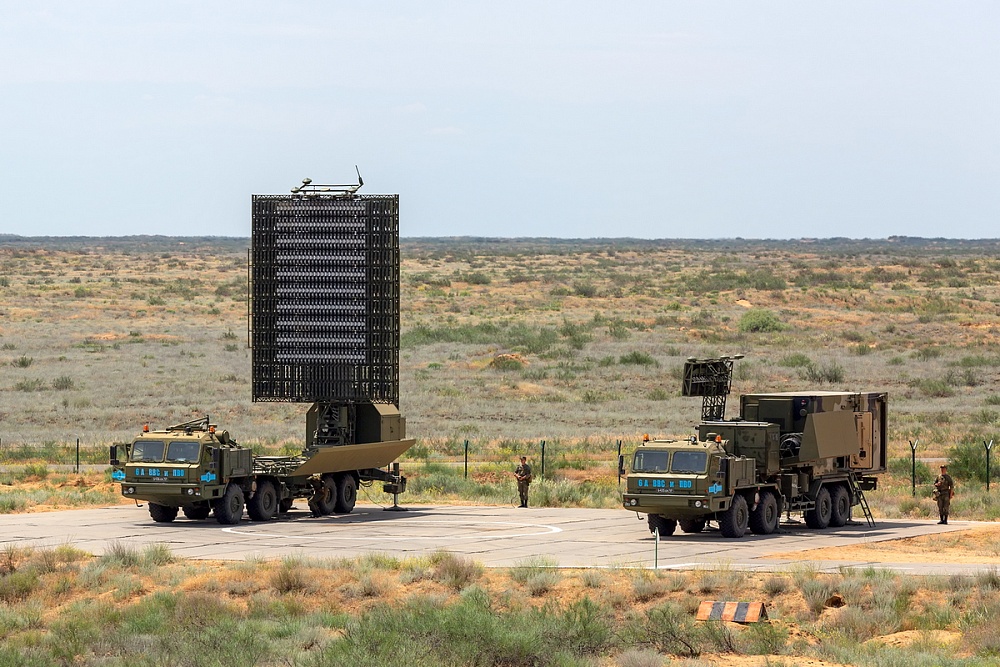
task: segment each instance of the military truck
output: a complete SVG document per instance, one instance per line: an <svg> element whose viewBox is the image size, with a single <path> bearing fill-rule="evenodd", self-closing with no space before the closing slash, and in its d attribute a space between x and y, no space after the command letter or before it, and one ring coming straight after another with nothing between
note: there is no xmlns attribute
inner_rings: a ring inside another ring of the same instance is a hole
<svg viewBox="0 0 1000 667"><path fill-rule="evenodd" d="M860 506L869 524L875 525L863 491L877 489L878 474L886 471L887 394L806 390L794 392L752 394L741 396L739 417L724 420L725 397L730 387L733 358L689 359L685 367L683 394L704 396L702 419L695 436L680 440L650 440L647 436L632 454L630 470L626 475L623 457L619 460L620 472L625 475L624 508L646 514L650 531L665 537L673 534L678 526L686 533L703 532L709 521L716 521L723 537L741 538L748 529L756 535L775 533L782 513L803 512L806 525L818 529L843 526L851 519L852 507Z"/></svg>
<svg viewBox="0 0 1000 667"><path fill-rule="evenodd" d="M147 500L154 521L172 522L180 508L189 519L205 518L212 511L219 522L232 525L241 519L245 507L252 520L267 520L288 509L296 498L309 498L314 515L352 511L359 485L381 481L394 498L406 488L395 464L392 471L382 470L415 442L405 439L405 419L399 414L400 272L398 195L358 195L362 182L359 172L357 185L319 185L306 178L288 194L252 195L252 231L248 270L248 342L252 352L252 397L253 401L307 403L305 446L298 456L255 456L205 418L142 434L121 452L112 449L114 473L126 497Z"/></svg>
<svg viewBox="0 0 1000 667"><path fill-rule="evenodd" d="M219 430L207 417L155 430L146 428L131 444L111 447L112 478L121 483L121 493L127 498L146 501L150 515L155 522L172 522L181 510L187 519L204 520L212 513L220 524L238 524L246 511L252 521L270 521L292 508L295 498L308 498L310 510L317 516L350 512L354 509L359 486L382 482L382 490L396 497L406 489L406 478L399 474L398 464L391 469L382 470L413 444L414 440L394 439L402 430L401 418L384 407L374 413L386 433L378 441L344 446L322 446L316 440L318 406L313 406L307 416L307 446L298 456L254 456L250 449L239 445L226 430Z"/></svg>

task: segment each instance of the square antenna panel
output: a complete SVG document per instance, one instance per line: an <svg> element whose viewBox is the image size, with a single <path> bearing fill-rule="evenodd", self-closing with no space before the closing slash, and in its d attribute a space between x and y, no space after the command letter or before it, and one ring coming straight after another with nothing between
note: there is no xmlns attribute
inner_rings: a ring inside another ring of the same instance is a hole
<svg viewBox="0 0 1000 667"><path fill-rule="evenodd" d="M685 364L683 370L682 396L700 396L704 397L725 396L730 393L733 364L733 358L702 359L688 359Z"/></svg>
<svg viewBox="0 0 1000 667"><path fill-rule="evenodd" d="M398 405L400 321L399 284L399 195L291 194L293 195L252 195L251 292L252 400L301 402L334 401L388 403Z"/></svg>

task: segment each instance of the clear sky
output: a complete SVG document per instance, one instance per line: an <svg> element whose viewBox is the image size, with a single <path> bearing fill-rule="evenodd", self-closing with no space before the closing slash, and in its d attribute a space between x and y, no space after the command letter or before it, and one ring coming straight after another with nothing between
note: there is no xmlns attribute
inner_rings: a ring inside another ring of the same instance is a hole
<svg viewBox="0 0 1000 667"><path fill-rule="evenodd" d="M402 235L708 238L886 237L892 235L969 238L1000 237L1000 3L884 1L790 2L368 2L0 0L0 233L31 235L250 235L250 194L286 192L307 176L318 182L349 182L358 164L368 193L400 193Z"/></svg>

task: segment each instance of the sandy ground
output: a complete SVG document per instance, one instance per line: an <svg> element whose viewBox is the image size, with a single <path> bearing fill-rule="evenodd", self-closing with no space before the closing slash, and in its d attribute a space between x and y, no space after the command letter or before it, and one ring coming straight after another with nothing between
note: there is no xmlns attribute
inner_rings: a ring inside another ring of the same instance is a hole
<svg viewBox="0 0 1000 667"><path fill-rule="evenodd" d="M902 562L923 563L927 562L966 563L1000 563L1000 525L975 525L966 530L937 535L929 535L853 546L769 554L769 557L814 560L854 560L870 562Z"/></svg>

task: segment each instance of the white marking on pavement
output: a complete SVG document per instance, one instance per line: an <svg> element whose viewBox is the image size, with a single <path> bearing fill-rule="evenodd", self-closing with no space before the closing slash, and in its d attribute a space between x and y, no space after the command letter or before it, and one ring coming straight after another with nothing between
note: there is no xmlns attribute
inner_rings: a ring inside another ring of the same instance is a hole
<svg viewBox="0 0 1000 667"><path fill-rule="evenodd" d="M536 528L532 532L455 535L435 535L431 534L419 535L412 534L387 536L383 534L371 536L359 536L340 533L319 535L277 534L260 532L233 527L223 528L222 531L231 534L259 538L263 537L296 540L315 540L334 539L344 541L402 541L420 539L447 541L472 540L539 536L563 532L561 528L550 525L493 521L481 521L453 520L445 521L423 520L411 520L404 523L393 523L385 527L397 530L415 524L440 525L451 527L474 526L478 525L487 527L504 526L508 528ZM360 524L353 522L351 530L360 530Z"/></svg>

